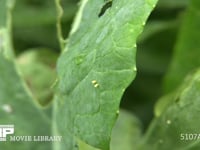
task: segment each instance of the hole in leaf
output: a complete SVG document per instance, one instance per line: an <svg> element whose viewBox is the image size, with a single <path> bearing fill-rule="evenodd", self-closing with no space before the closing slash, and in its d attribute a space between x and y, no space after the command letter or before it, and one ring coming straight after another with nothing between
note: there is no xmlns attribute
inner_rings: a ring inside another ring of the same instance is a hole
<svg viewBox="0 0 200 150"><path fill-rule="evenodd" d="M98 17L101 17L103 14L104 16L104 14L108 8L112 7L112 0L107 2L106 2L101 9L100 14L99 12Z"/></svg>

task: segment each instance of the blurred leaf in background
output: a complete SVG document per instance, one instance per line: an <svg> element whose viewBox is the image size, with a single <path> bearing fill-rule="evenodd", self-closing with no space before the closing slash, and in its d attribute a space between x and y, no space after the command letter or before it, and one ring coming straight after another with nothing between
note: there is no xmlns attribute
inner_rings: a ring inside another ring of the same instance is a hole
<svg viewBox="0 0 200 150"><path fill-rule="evenodd" d="M13 0L1 0L0 4L1 9L0 10L1 14L0 23L0 125L14 125L15 130L14 134L24 136L30 135L31 136L43 134L41 135L51 135L51 121L43 112L38 104L34 102L21 77L18 72L18 70L15 63L11 39L11 13L14 2ZM8 142L4 142L0 141L0 148L4 150L9 150L14 149L18 150L29 149L33 149L42 150L51 148L51 143L44 143L26 142L14 142L12 143ZM1 136L2 139L2 133Z"/></svg>
<svg viewBox="0 0 200 150"><path fill-rule="evenodd" d="M56 80L55 65L58 55L57 53L51 50L42 48L38 49L30 49L20 54L17 59L17 62L21 71L22 75L31 91L36 100L43 106L45 106L49 104L53 98L54 93L53 89L53 85Z"/></svg>
<svg viewBox="0 0 200 150"><path fill-rule="evenodd" d="M163 92L163 79L168 69L173 53L174 46L176 42L177 36L178 31L181 24L184 12L188 5L189 0L159 0L157 6L151 14L148 20L144 30L138 40L137 62L138 72L136 78L133 82L125 92L121 104L122 107L128 109L136 114L142 121L144 125L144 129L147 128L153 116L154 105L158 98L162 96Z"/></svg>
<svg viewBox="0 0 200 150"><path fill-rule="evenodd" d="M56 27L56 16L57 18L56 8L54 0L17 0L15 8L13 13L14 35L14 44L16 49L18 53L27 49L31 48L44 47L48 48L53 49L56 51L59 51L59 47L57 38ZM63 0L62 4L66 9L66 13L65 11L62 21L63 33L67 38L67 35L70 29L72 20L74 15L75 15L77 8L77 4L78 0Z"/></svg>

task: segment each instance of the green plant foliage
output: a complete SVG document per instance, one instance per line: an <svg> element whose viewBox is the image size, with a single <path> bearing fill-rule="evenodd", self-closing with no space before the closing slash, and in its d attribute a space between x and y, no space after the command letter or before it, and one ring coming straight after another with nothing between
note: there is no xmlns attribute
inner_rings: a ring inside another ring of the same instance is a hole
<svg viewBox="0 0 200 150"><path fill-rule="evenodd" d="M80 12L79 12L72 29L68 44L65 49L58 62L58 78L59 82L58 87L58 98L56 102L56 119L58 130L61 134L67 132L71 135L70 139L77 138L86 142L94 146L105 150L109 149L110 138L112 129L117 118L120 100L123 93L126 88L131 82L135 76L136 72L135 60L136 44L137 37L141 32L147 18L153 8L154 8L156 1L122 1L113 1L111 6L105 13L100 16L98 15L105 3L102 1L94 0L96 1L82 1ZM76 149L77 145L68 145L69 149ZM64 121L60 114L64 114L68 117L65 117Z"/></svg>
<svg viewBox="0 0 200 150"><path fill-rule="evenodd" d="M13 8L14 2L14 0L2 0L0 3L0 52L5 54L4 55L8 58L13 58L13 53L12 48L13 50L12 46L10 34L11 34L11 12Z"/></svg>
<svg viewBox="0 0 200 150"><path fill-rule="evenodd" d="M199 1L193 0L190 4L185 16L178 38L177 44L175 48L174 56L168 73L165 79L165 84L164 84L166 92L173 91L162 98L157 102L155 109L155 113L156 117L152 123L147 133L145 138L145 142L152 146L154 150L161 149L165 150L170 149L172 144L174 149L193 149L195 150L199 148L199 143L195 140L188 140L185 134L192 133L190 134L198 133L199 127L198 121L199 93L199 75L200 73L198 69L199 65L198 52L199 54L198 43L199 37L198 30L198 15L197 11L200 6ZM181 136L185 136L185 139L181 140Z"/></svg>
<svg viewBox="0 0 200 150"><path fill-rule="evenodd" d="M0 130L3 125L14 125L15 133L7 136L7 142L0 141L0 146L0 150L170 150L200 150L200 129L199 125L200 91L200 74L199 25L200 0L158 0L132 0L76 0L0 0ZM9 139L14 136L63 136L60 142L17 141L12 143ZM0 131L0 140L2 133Z"/></svg>
<svg viewBox="0 0 200 150"><path fill-rule="evenodd" d="M7 59L0 52L0 70L4 70L0 72L0 115L1 121L0 119L0 124L15 124L15 135L27 136L27 135L31 136L38 135L50 135L51 131L50 120L42 112L36 104L28 93L28 92L25 88L24 84L20 77L16 71L16 68L13 62ZM11 144L7 142L0 142L1 149L8 150L13 149L18 150L27 149L48 150L51 148L51 144L45 143L39 143L37 144L33 142L14 142Z"/></svg>
<svg viewBox="0 0 200 150"><path fill-rule="evenodd" d="M188 78L179 90L179 92L169 96L165 98L172 102L159 116L155 118L151 124L149 129L146 134L144 138L144 142L142 146L141 145L142 149L146 149L150 146L154 150L167 150L173 147L173 149L177 149L177 150L181 149L185 150L192 149L191 147L195 147L194 150L198 149L197 147L200 147L199 142L196 142L195 138L191 138L194 140L187 139L185 134L189 133L194 134L199 132L199 125L198 121L199 115L199 109L200 105L199 101L200 93L199 94L200 86L200 72L199 70ZM184 136L184 140L182 137L180 136Z"/></svg>
<svg viewBox="0 0 200 150"><path fill-rule="evenodd" d="M197 69L198 69L200 62L198 58L200 52L198 46L199 35L196 31L198 30L199 23L197 17L198 19L198 13L194 10L198 10L199 4L199 3L194 0L190 2L190 4L185 16L178 38L173 57L172 61L170 65L168 73L166 75L164 85L164 89L166 93L172 91L173 94L170 94L164 97L158 101L155 110L156 115L158 115L167 108L167 106L171 103L172 99L173 98L169 98L174 94L179 92L176 89L182 82L187 75L193 73ZM190 53L187 52L189 51Z"/></svg>
<svg viewBox="0 0 200 150"><path fill-rule="evenodd" d="M53 98L53 89L52 85L56 80L55 66L54 62L56 61L57 57L57 53L54 52L48 49L37 48L39 49L33 49L26 51L17 57L17 62L21 71L22 75L34 96L37 101L43 106L45 106L49 104ZM49 56L47 57L40 57L42 56Z"/></svg>
<svg viewBox="0 0 200 150"><path fill-rule="evenodd" d="M177 43L175 47L175 49L171 65L170 66L169 71L166 76L165 89L166 93L167 92L174 90L178 85L180 85L183 80L186 76L186 75L192 71L194 71L199 67L200 63L199 54L200 56L199 42L200 44L200 35L198 31L200 23L198 10L200 9L200 2L197 0L191 0L189 7L185 15L182 27L181 26L180 32Z"/></svg>
<svg viewBox="0 0 200 150"><path fill-rule="evenodd" d="M120 110L120 113L117 121L114 127L112 132L111 145L111 150L137 150L138 148L138 146L141 140L142 135L141 130L141 124L139 120L132 114L126 111L122 110Z"/></svg>
<svg viewBox="0 0 200 150"><path fill-rule="evenodd" d="M24 83L18 73L15 65L13 60L11 60L12 56L12 48L10 40L10 18L11 20L10 12L14 1L10 0L3 0L0 6L2 7L1 11L3 11L5 16L1 21L0 31L0 37L1 41L0 46L0 101L0 124L15 124L15 134L23 136L30 135L41 135L39 134L49 135L51 134L50 121L43 113L39 108L33 101L31 97L25 87ZM51 145L46 143L35 144L34 142L14 142L11 144L7 142L0 142L0 148L6 150L13 149L17 150L28 149L35 149L42 150L51 148Z"/></svg>

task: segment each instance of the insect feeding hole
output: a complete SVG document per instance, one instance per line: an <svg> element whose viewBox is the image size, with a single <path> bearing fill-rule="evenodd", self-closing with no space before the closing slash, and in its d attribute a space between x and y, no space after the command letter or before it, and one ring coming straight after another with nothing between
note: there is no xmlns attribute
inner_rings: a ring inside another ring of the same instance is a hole
<svg viewBox="0 0 200 150"><path fill-rule="evenodd" d="M111 7L112 7L112 0L110 0L106 2L101 9L98 15L98 17L100 17L104 15L104 14L107 10L108 9Z"/></svg>

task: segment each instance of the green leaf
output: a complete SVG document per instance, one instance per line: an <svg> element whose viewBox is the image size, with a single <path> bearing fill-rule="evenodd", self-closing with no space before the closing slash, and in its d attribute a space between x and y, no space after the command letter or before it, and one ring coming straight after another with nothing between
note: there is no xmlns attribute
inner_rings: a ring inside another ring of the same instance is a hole
<svg viewBox="0 0 200 150"><path fill-rule="evenodd" d="M0 3L0 52L4 53L4 55L8 58L12 59L14 55L12 49L13 51L11 39L10 33L11 35L11 20L12 22L11 12L13 8L14 4L14 0L1 0Z"/></svg>
<svg viewBox="0 0 200 150"><path fill-rule="evenodd" d="M199 103L199 89L200 85L199 81L200 73L199 71L192 75L190 74L199 68L200 62L198 57L199 57L200 52L198 48L199 34L198 30L199 24L199 16L198 12L200 5L199 1L195 0L192 0L188 9L185 14L183 23L179 34L177 43L171 65L165 79L165 92L171 92L160 99L157 103L155 109L155 113L156 117L152 123L145 137L145 141L143 144L143 150L146 147L151 146L153 150L169 150L173 144L173 149L182 149L186 150L193 149L199 149L200 145L198 140L185 140L181 140L181 135L199 133L199 126L198 117L199 109L198 111ZM185 79L185 78L190 73L189 77Z"/></svg>
<svg viewBox="0 0 200 150"><path fill-rule="evenodd" d="M56 19L56 12L53 0L41 0L43 1L37 0L17 0L15 8L13 10L13 36L15 48L18 52L34 47L50 47L53 49L58 49L58 42L55 37L56 33L55 25Z"/></svg>
<svg viewBox="0 0 200 150"><path fill-rule="evenodd" d="M56 79L55 66L56 59L58 54L54 52L51 50L43 48L37 49L30 49L19 55L17 59L17 62L23 77L25 80L34 97L42 106L46 106L47 105L52 101L53 97L53 88L52 86Z"/></svg>
<svg viewBox="0 0 200 150"><path fill-rule="evenodd" d="M5 0L1 0L0 3L1 8L0 11L0 26L1 28L6 26L6 11L7 13L6 1Z"/></svg>
<svg viewBox="0 0 200 150"><path fill-rule="evenodd" d="M14 9L13 17L15 25L15 27L21 27L25 28L51 24L55 24L56 20L56 10L54 2L54 0L41 0L43 1L37 0L17 0L16 3L16 5ZM62 3L65 6L66 12L67 13L63 14L63 18L66 22L67 21L71 20L75 13L76 9L76 2L75 0L71 2L68 0L63 0Z"/></svg>
<svg viewBox="0 0 200 150"><path fill-rule="evenodd" d="M148 147L151 147L152 150L168 150L172 148L174 149L181 150L198 149L200 146L199 139L188 140L186 134L199 134L200 124L199 120L200 104L199 98L200 96L200 69L196 73L188 77L188 78L180 88L179 91L168 97L168 101L172 101L171 102L160 115L160 116L155 118L147 132L145 136L145 139L141 146L144 150Z"/></svg>
<svg viewBox="0 0 200 150"><path fill-rule="evenodd" d="M24 27L22 28L32 27L54 23L56 20L56 12L55 8L54 3L53 1L45 0L41 1L35 0L16 0L16 4L14 9L13 12L13 18L14 26L17 27ZM27 21L24 21L25 20Z"/></svg>
<svg viewBox="0 0 200 150"><path fill-rule="evenodd" d="M52 49L59 49L59 44L57 39L56 38L56 30L55 25L57 17L56 13L56 9L55 5L54 0L17 0L16 5L13 11L13 23L14 31L13 36L15 47L17 51L21 52L22 49L28 49L34 47L49 47ZM62 21L62 26L66 28L63 29L63 34L66 34L65 39L69 30L71 25L70 25L73 18L77 9L77 0L62 0L62 3L65 9L65 13L63 14Z"/></svg>
<svg viewBox="0 0 200 150"><path fill-rule="evenodd" d="M165 88L165 92L169 92L172 91L178 87L186 76L188 74L193 71L200 66L200 58L199 60L200 51L199 46L200 48L200 39L199 24L200 26L199 14L198 12L200 8L200 1L198 0L191 0L190 3L189 7L185 15L185 16L182 27L181 26L180 32L172 61L171 65L170 66L168 74L166 75L165 84L164 83Z"/></svg>
<svg viewBox="0 0 200 150"><path fill-rule="evenodd" d="M135 57L136 49L136 40L139 34L141 33L146 20L156 3L156 0L134 0L116 0L112 1L112 6L105 11L105 13L100 16L99 15L106 2L97 0L90 1L84 0L82 4L74 24L69 38L69 42L58 62L58 76L59 80L57 98L55 104L55 113L57 132L65 136L69 135L66 140L71 142L67 143L67 148L72 150L77 148L73 139L79 139L95 147L105 150L109 149L110 138L112 130L118 115L119 103L124 91L134 78L136 73Z"/></svg>
<svg viewBox="0 0 200 150"><path fill-rule="evenodd" d="M11 10L14 4L12 0L1 0L0 7L1 15L3 14L6 16L0 16L1 20L0 25L0 81L0 125L14 125L15 132L13 136L24 136L47 135L47 136L51 134L51 130L50 121L45 115L33 101L33 100L26 89L24 83L20 77L18 73L15 65L11 58L13 58L13 52L10 35L11 33ZM47 143L40 143L36 144L35 142L10 142L7 138L8 142L0 142L0 148L6 150L13 149L17 150L28 149L47 150L51 149L51 145Z"/></svg>
<svg viewBox="0 0 200 150"><path fill-rule="evenodd" d="M120 110L119 118L118 119L113 129L111 140L111 150L138 150L138 146L141 140L141 124L137 118L132 114L126 111L122 110Z"/></svg>
<svg viewBox="0 0 200 150"><path fill-rule="evenodd" d="M1 125L6 124L13 124L15 127L15 134L12 136L22 136L47 135L47 136L51 134L51 130L50 121L39 109L39 107L35 104L25 88L24 84L20 77L16 71L15 66L12 62L2 56L2 53L0 53L0 70L4 70L0 72L0 119L1 117L0 123ZM48 150L52 147L49 143L45 143L39 142L41 143L29 142L12 142L12 145L9 141L7 142L0 142L0 147L6 150L13 149L18 150L27 149Z"/></svg>
<svg viewBox="0 0 200 150"><path fill-rule="evenodd" d="M120 110L120 113L116 123L114 127L112 132L111 143L111 150L137 150L138 147L137 146L141 140L141 125L138 119L132 114L124 110ZM81 141L78 141L80 149L83 150L99 150Z"/></svg>
<svg viewBox="0 0 200 150"><path fill-rule="evenodd" d="M187 6L189 2L189 0L160 0L158 3L158 7L163 9L164 8L169 8L167 9L174 8L179 8Z"/></svg>

